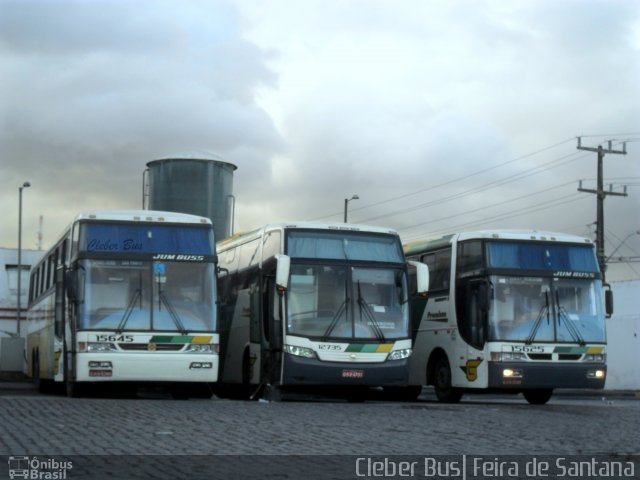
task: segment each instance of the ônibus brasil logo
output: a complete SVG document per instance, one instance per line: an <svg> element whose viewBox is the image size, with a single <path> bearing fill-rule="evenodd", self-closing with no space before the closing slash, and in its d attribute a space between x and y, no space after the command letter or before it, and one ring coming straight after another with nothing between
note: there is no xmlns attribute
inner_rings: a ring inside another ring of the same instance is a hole
<svg viewBox="0 0 640 480"><path fill-rule="evenodd" d="M62 461L50 458L44 459L36 457L20 456L10 456L8 460L9 474L9 478L13 480L17 478L37 480L63 480L67 479L67 471L73 468L72 462L68 461Z"/></svg>

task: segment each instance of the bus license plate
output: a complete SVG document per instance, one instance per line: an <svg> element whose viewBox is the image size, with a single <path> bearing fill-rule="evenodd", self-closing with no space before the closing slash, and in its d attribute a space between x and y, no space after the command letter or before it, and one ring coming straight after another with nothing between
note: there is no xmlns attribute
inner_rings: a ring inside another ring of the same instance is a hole
<svg viewBox="0 0 640 480"><path fill-rule="evenodd" d="M111 377L112 375L112 371L110 370L90 370L89 372L89 376L92 377Z"/></svg>
<svg viewBox="0 0 640 480"><path fill-rule="evenodd" d="M343 369L342 372L342 378L363 378L364 376L364 370L358 369Z"/></svg>

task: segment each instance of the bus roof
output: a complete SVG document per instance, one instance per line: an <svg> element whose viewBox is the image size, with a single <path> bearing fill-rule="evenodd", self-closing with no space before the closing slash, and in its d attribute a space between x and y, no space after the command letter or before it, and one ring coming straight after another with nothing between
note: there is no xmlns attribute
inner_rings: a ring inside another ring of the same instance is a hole
<svg viewBox="0 0 640 480"><path fill-rule="evenodd" d="M218 242L218 248L224 248L234 244L243 243L259 236L264 232L276 230L310 229L349 232L358 232L377 233L394 235L398 235L397 231L387 228L367 225L343 223L326 223L302 221L296 222L278 222L270 223L251 231L238 233Z"/></svg>
<svg viewBox="0 0 640 480"><path fill-rule="evenodd" d="M439 238L431 239L423 239L410 242L403 245L406 254L410 255L449 245L454 242L476 239L494 239L532 241L547 241L563 243L577 243L593 245L593 241L587 238L575 235L558 232L531 230L501 230L493 229L491 230L465 231L446 235Z"/></svg>
<svg viewBox="0 0 640 480"><path fill-rule="evenodd" d="M73 221L86 220L128 221L143 222L180 223L192 223L210 224L213 222L208 218L184 213L146 210L98 210L94 211L87 211L79 213Z"/></svg>

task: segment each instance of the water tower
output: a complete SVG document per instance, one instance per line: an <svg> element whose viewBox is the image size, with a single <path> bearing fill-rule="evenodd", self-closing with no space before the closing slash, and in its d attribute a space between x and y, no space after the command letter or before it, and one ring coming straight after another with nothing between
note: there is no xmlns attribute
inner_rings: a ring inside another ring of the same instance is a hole
<svg viewBox="0 0 640 480"><path fill-rule="evenodd" d="M233 194L233 172L238 168L230 163L203 156L184 155L149 161L143 176L143 207L152 210L179 212L208 217L213 223L216 242L233 234L233 219L235 207L235 198Z"/></svg>

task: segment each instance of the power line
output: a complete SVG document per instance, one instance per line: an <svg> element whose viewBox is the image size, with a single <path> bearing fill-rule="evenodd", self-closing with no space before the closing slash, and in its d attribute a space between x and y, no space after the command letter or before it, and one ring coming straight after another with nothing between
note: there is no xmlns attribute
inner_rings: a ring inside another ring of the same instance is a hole
<svg viewBox="0 0 640 480"><path fill-rule="evenodd" d="M437 219L433 219L406 227L401 228L398 230L404 230L424 225L469 214L503 205L551 191L568 185L573 183L573 181L534 192L517 197L511 199L480 207L476 209L467 211L452 215L448 215Z"/></svg>
<svg viewBox="0 0 640 480"><path fill-rule="evenodd" d="M459 224L443 229L421 234L420 233L412 235L404 241L422 238L427 238L454 231L458 231L466 229L470 227L479 227L490 222L498 220L503 220L519 216L523 214L533 213L562 205L587 199L579 194L572 194L567 196L559 198L541 205L539 205L507 214L502 214L491 217L487 217L476 221ZM397 231L405 230L405 228L401 228Z"/></svg>
<svg viewBox="0 0 640 480"><path fill-rule="evenodd" d="M538 174L548 170L562 166L585 157L584 155L579 157L568 160L566 159L577 154L575 152L546 163L515 174L510 175L486 184L452 195L434 200L426 203L381 215L360 220L361 223L364 223L394 215L396 215L444 203L462 198L466 196L488 190L495 187L500 186ZM562 160L567 160L556 165L549 166Z"/></svg>
<svg viewBox="0 0 640 480"><path fill-rule="evenodd" d="M351 213L357 211L402 199L455 183L507 165L527 158L557 147L574 140L575 136L562 141L516 158L493 166L482 169L460 177L421 189L401 195L351 209ZM319 220L342 214L342 212L338 212L329 214L311 219L309 220L312 221Z"/></svg>

